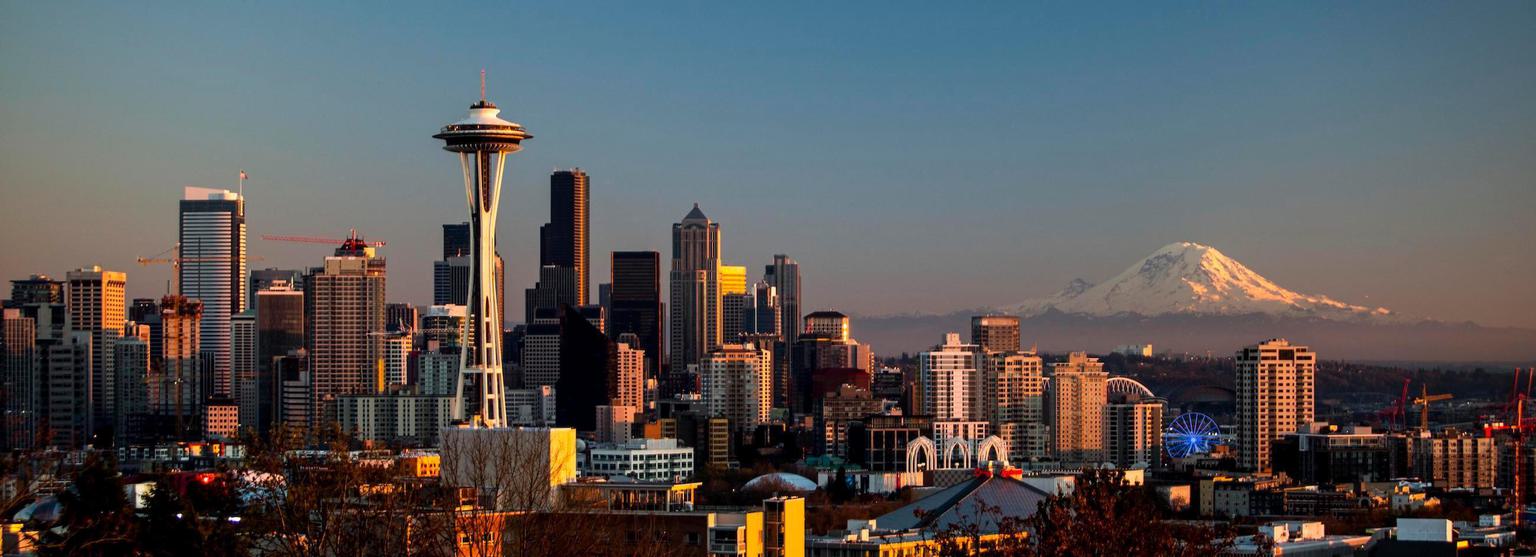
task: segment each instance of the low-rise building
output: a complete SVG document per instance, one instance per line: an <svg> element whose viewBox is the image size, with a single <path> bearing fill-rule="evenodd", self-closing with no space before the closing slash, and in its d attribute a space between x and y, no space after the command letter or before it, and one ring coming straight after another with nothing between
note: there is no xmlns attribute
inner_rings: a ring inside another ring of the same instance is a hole
<svg viewBox="0 0 1536 557"><path fill-rule="evenodd" d="M618 445L589 444L581 472L583 476L622 476L639 481L675 481L692 477L694 470L694 449L680 446L676 439L633 439Z"/></svg>

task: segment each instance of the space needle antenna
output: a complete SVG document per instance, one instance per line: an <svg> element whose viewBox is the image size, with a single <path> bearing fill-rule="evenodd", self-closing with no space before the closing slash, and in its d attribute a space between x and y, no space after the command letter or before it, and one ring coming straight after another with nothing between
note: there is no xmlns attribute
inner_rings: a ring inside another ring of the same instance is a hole
<svg viewBox="0 0 1536 557"><path fill-rule="evenodd" d="M483 103L486 99L486 72L483 68L480 72L480 99Z"/></svg>

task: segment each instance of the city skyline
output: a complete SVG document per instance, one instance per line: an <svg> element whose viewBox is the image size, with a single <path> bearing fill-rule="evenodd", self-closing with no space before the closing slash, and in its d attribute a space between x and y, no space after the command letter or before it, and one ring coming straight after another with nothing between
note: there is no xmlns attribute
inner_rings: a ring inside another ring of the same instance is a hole
<svg viewBox="0 0 1536 557"><path fill-rule="evenodd" d="M548 58L499 56L448 64L427 63L493 39L413 30L405 44L362 53L357 47L406 28L385 16L357 19L324 10L289 31L282 11L196 11L155 20L112 8L73 14L65 42L39 35L69 7L22 6L4 23L0 67L18 78L0 113L9 140L0 146L0 181L9 195L0 210L0 234L37 247L0 253L0 273L16 278L95 265L129 273L129 298L160 295L170 270L133 266L134 256L159 254L176 240L169 202L187 185L235 189L236 171L249 171L249 253L267 258L250 268L307 266L325 256L321 248L259 241L260 234L342 235L347 227L389 242L395 301L427 303L439 226L462 221L449 164L433 157L422 137L474 96L478 69L489 69L489 89L513 119L545 131L539 147L511 170L500 242L513 294L534 282L548 170L580 166L593 174L590 275L605 278L612 250L667 251L667 225L696 201L722 225L731 264L759 270L781 252L804 264L813 295L800 313L832 307L859 316L1003 306L1050 294L1075 277L1102 277L1162 244L1187 240L1220 247L1282 285L1355 303L1449 321L1536 327L1536 292L1523 284L1536 268L1526 239L1535 236L1529 136L1521 132L1536 115L1517 95L1534 81L1517 52L1530 51L1532 7L1505 3L1480 12L1348 7L1302 13L1274 7L1175 10L1143 28L1134 9L1110 16L979 8L959 14L873 14L846 6L794 27L784 15L717 6L709 16L745 18L736 36L700 27L670 39L654 34L679 12L612 9L575 31L590 39L617 28L643 32L622 55L607 38ZM492 12L532 38L584 14L541 8ZM925 212L967 213L988 227L922 226ZM94 225L67 235L43 218L65 207ZM98 47L132 30L155 30L140 44L103 54ZM641 93L612 103L596 76ZM100 153L83 163L59 164L65 145ZM205 27L212 21L240 21L245 31L226 38ZM364 131L368 139L342 146L332 127ZM930 34L925 51L901 46L913 29ZM862 17L868 22L829 42L827 31ZM718 42L721 53L684 47L689 39ZM699 71L736 79L733 85L699 80ZM522 296L510 295L506 310L521 316ZM95 135L65 132L90 125Z"/></svg>

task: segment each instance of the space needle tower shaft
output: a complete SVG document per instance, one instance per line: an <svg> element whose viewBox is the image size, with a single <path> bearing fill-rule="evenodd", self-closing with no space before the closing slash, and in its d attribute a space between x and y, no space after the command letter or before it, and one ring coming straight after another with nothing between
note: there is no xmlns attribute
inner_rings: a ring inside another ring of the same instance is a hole
<svg viewBox="0 0 1536 557"><path fill-rule="evenodd" d="M481 427L500 427L506 425L505 384L502 369L502 333L498 310L502 293L495 288L495 241L499 198L507 155L520 150L522 140L533 137L518 124L501 119L498 108L484 98L484 77L482 72L481 100L470 107L467 118L443 127L434 137L443 141L445 150L458 154L461 164L470 221L471 270L466 307L466 320L461 347L460 371L452 408L454 418Z"/></svg>

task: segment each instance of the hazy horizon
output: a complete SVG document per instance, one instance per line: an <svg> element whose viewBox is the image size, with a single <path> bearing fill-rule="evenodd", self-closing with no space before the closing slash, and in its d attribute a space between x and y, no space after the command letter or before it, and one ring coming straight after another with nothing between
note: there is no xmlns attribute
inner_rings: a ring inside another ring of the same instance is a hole
<svg viewBox="0 0 1536 557"><path fill-rule="evenodd" d="M313 266L330 251L323 246L263 241L262 233L343 237L349 228L388 243L390 301L430 303L431 261L439 255L441 224L466 220L458 163L430 137L478 97L478 71L489 71L488 97L533 134L508 171L499 241L507 266L507 315L522 316L522 290L534 283L538 226L547 220L549 170L579 166L591 174L591 286L607 281L611 250L656 250L668 258L670 227L696 203L721 226L726 264L747 265L753 281L776 252L801 262L808 310L830 308L857 315L936 313L1011 304L1057 292L1075 277L1099 283L1165 244L1185 240L1211 245L1287 289L1429 318L1536 329L1536 107L1528 99L1536 84L1536 3L1495 2L1483 4L1119 5L1103 14L1052 7L992 5L896 10L881 4L479 6L458 10L294 4L184 6L9 4L0 24L0 281L98 264L128 273L133 298L161 293L170 270L134 264L176 242L176 204L185 185L233 188L239 169L252 175L246 186L251 268Z"/></svg>

